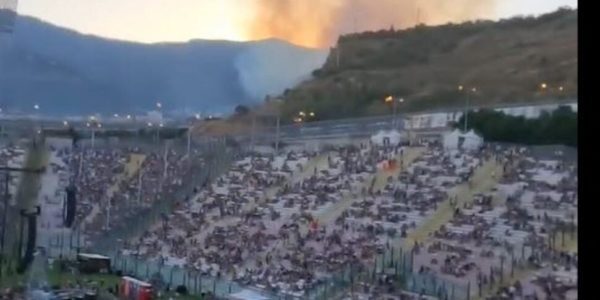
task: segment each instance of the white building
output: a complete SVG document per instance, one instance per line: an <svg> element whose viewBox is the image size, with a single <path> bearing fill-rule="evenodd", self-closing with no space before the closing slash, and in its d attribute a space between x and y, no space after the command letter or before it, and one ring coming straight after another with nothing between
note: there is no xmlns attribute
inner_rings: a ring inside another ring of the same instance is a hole
<svg viewBox="0 0 600 300"><path fill-rule="evenodd" d="M466 150L476 150L482 147L484 142L483 138L478 135L472 130L468 132L464 133L457 129L454 130L443 135L443 143L444 149L449 150L463 149Z"/></svg>

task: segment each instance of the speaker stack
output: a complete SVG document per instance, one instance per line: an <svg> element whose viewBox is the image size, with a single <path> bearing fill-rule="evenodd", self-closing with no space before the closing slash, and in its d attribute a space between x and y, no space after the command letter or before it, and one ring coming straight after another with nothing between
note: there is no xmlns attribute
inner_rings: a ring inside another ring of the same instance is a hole
<svg viewBox="0 0 600 300"><path fill-rule="evenodd" d="M20 275L26 270L33 260L34 254L36 247L37 222L37 218L40 214L41 210L39 206L37 206L35 211L31 212L27 212L24 208L20 211L21 223L19 237L19 245L18 243L19 257L22 252L24 228L27 227L27 237L25 249L24 253L22 257L20 257L21 260L19 266L17 267L17 271ZM28 221L25 226L24 221Z"/></svg>
<svg viewBox="0 0 600 300"><path fill-rule="evenodd" d="M64 216L63 220L64 224L65 227L70 228L72 225L74 221L76 212L76 189L74 186L70 186L66 188L66 200L64 203L64 212L63 216Z"/></svg>

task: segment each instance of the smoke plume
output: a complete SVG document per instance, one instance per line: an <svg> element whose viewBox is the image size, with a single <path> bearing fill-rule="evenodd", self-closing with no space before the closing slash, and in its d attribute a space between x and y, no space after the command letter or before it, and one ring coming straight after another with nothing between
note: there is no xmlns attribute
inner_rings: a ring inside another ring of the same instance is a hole
<svg viewBox="0 0 600 300"><path fill-rule="evenodd" d="M262 100L267 95L279 95L287 88L292 87L308 77L312 71L322 66L326 59L328 51L300 48L276 40L257 43L236 57L234 64L238 72L239 79L242 86L250 97L257 100Z"/></svg>
<svg viewBox="0 0 600 300"><path fill-rule="evenodd" d="M333 45L340 34L373 30L387 29L391 26L398 28L404 28L413 26L417 23L432 25L493 17L497 0L256 0L254 9L255 15L248 27L247 37L251 39L280 38L299 45L322 48Z"/></svg>

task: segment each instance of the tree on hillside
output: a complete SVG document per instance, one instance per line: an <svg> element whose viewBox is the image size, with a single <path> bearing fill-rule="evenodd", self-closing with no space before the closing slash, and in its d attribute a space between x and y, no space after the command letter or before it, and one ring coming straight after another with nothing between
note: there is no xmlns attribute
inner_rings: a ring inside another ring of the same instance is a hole
<svg viewBox="0 0 600 300"><path fill-rule="evenodd" d="M538 118L534 119L527 119L522 116L512 116L501 112L490 110L482 110L475 112L469 112L469 118L468 129L472 129L481 134L487 141L517 143L521 144L540 145L560 144L577 147L577 113L573 111L569 106L562 106L551 112L542 112ZM462 129L464 122L464 117L461 117L454 127Z"/></svg>

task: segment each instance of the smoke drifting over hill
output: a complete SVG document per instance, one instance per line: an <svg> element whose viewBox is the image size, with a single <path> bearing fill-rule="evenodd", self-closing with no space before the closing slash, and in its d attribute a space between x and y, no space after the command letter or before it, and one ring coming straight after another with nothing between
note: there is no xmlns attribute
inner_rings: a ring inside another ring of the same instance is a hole
<svg viewBox="0 0 600 300"><path fill-rule="evenodd" d="M5 113L33 113L34 104L40 104L45 115L65 116L70 115L143 113L154 108L157 98L161 100L165 112L189 113L194 112L229 113L239 104L249 106L261 102L267 94L276 95L306 78L311 71L323 65L328 51L301 48L279 40L268 40L256 42L238 42L195 40L185 43L142 44L106 39L82 34L29 17L18 16L13 34L0 40L0 106Z"/></svg>
<svg viewBox="0 0 600 300"><path fill-rule="evenodd" d="M312 47L327 47L334 44L339 35L358 31L375 30L388 28L393 25L397 28L409 27L419 23L424 23L430 25L484 18L492 18L496 9L496 0L337 0L300 1L296 0L257 0L255 10L255 16L248 28L247 36L251 39L261 39L273 37L281 38L296 44Z"/></svg>

